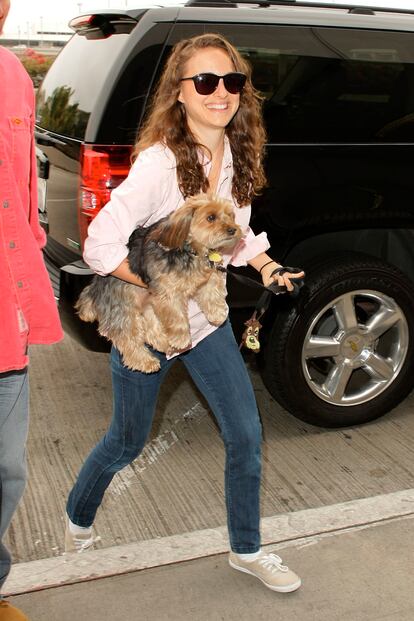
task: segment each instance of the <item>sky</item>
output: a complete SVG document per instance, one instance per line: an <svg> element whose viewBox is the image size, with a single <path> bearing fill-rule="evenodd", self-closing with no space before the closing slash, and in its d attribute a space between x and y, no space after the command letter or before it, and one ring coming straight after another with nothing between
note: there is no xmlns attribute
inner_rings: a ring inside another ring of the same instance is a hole
<svg viewBox="0 0 414 621"><path fill-rule="evenodd" d="M137 8L154 4L175 4L174 0L64 0L11 0L11 9L4 30L4 34L17 34L20 29L21 34L34 33L42 28L46 30L50 29L57 30L65 29L69 20L80 13L85 13L92 9L114 9ZM414 10L414 0L362 0L358 2L351 0L345 0L345 4L363 4L367 6L387 6L393 8L409 8ZM340 3L344 0L331 0L332 3ZM182 0L178 3L183 4Z"/></svg>

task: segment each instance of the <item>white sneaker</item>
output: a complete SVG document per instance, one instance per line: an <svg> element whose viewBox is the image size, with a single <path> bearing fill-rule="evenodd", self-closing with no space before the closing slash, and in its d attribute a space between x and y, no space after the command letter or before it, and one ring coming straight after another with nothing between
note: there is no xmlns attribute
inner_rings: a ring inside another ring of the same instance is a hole
<svg viewBox="0 0 414 621"><path fill-rule="evenodd" d="M80 553L93 548L95 543L100 540L100 537L94 537L92 529L84 534L78 533L75 534L71 532L69 525L69 519L66 515L65 543L65 552L68 553L75 552Z"/></svg>
<svg viewBox="0 0 414 621"><path fill-rule="evenodd" d="M286 566L282 564L282 560L277 554L262 552L254 561L244 561L235 552L230 552L229 557L229 563L231 567L254 576L261 580L265 586L272 590L279 592L291 592L297 590L301 585L301 579L292 571Z"/></svg>

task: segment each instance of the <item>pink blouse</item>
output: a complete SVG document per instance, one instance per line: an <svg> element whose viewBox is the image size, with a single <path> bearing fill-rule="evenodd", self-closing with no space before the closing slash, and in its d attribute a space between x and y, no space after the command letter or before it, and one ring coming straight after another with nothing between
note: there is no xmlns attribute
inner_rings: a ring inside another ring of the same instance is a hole
<svg viewBox="0 0 414 621"><path fill-rule="evenodd" d="M128 177L112 192L110 200L90 224L84 250L84 259L97 274L106 275L115 270L128 255L127 242L133 230L138 226L148 226L169 214L185 202L177 183L175 156L169 148L159 143L141 152L131 167ZM259 254L266 251L269 247L266 232L255 236L249 225L251 213L251 206L237 207L231 194L233 169L231 149L226 138L223 160L216 194L234 203L236 221L240 226L244 234L242 239L231 254L222 253L224 265L242 266ZM192 347L216 329L206 318L194 300L190 300L188 311L192 341ZM208 177L211 162L205 162L205 172Z"/></svg>

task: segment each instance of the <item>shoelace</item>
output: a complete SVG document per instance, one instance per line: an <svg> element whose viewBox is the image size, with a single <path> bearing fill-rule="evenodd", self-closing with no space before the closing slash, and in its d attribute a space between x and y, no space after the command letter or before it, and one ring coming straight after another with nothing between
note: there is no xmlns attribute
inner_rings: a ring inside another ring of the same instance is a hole
<svg viewBox="0 0 414 621"><path fill-rule="evenodd" d="M286 572L288 571L288 567L282 564L282 559L278 555L271 553L264 555L259 561L259 564L273 573L278 572L276 571Z"/></svg>

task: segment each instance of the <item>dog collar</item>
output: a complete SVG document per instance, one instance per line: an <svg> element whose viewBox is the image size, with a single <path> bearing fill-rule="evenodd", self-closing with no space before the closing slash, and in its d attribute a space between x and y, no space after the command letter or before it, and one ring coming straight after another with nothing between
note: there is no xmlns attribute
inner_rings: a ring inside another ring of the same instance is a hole
<svg viewBox="0 0 414 621"><path fill-rule="evenodd" d="M210 267L215 269L219 271L226 272L226 268L222 265L223 261L222 255L216 250L212 249L208 253L207 257L209 264Z"/></svg>

